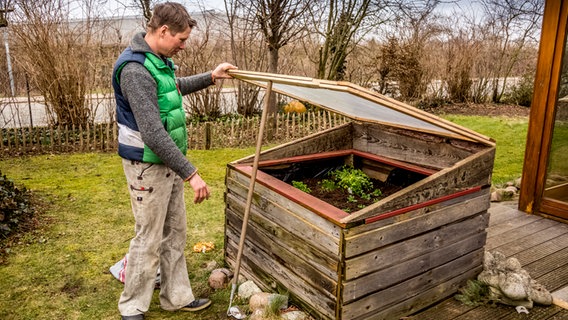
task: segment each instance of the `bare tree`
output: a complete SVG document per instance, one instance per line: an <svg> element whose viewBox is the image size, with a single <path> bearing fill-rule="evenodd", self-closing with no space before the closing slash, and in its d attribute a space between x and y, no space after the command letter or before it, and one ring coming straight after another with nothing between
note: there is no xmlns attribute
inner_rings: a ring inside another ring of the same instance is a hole
<svg viewBox="0 0 568 320"><path fill-rule="evenodd" d="M197 74L209 70L228 57L230 48L223 40L221 32L224 25L221 14L203 9L202 7L198 21L198 26L193 30L186 49L180 52L176 58L176 61L179 67L178 76L187 76ZM187 96L185 107L189 114L202 120L211 120L216 119L223 115L222 107L225 101L222 91L223 87L220 83L218 86L212 86L200 91Z"/></svg>
<svg viewBox="0 0 568 320"><path fill-rule="evenodd" d="M391 17L389 2L378 0L352 0L348 1L330 0L320 2L318 7L315 2L311 13L316 31L320 36L323 42L318 53L318 66L317 77L332 80L343 80L346 70L347 56L351 53L359 42L370 32L386 21Z"/></svg>
<svg viewBox="0 0 568 320"><path fill-rule="evenodd" d="M500 102L503 96L509 78L513 69L520 61L521 55L527 44L539 42L536 38L541 22L544 3L544 0L481 0L481 4L483 5L486 18L484 22L486 32L487 32L485 40L491 47L492 56L488 57L492 63L491 74L492 102Z"/></svg>
<svg viewBox="0 0 568 320"><path fill-rule="evenodd" d="M12 29L17 57L16 63L24 69L26 73L30 75L31 82L37 87L45 99L51 124L64 125L85 125L93 120L91 110L85 102L85 95L88 91L88 85L91 78L93 69L90 64L96 60L97 48L101 47L100 39L96 39L96 35L104 35L101 25L96 25L97 20L91 15L97 6L95 1L84 0L80 4L87 15L82 21L69 21L69 1L57 0L15 0L15 22Z"/></svg>
<svg viewBox="0 0 568 320"><path fill-rule="evenodd" d="M256 13L256 19L268 47L269 59L268 68L269 66L269 72L278 73L279 50L290 42L295 40L302 36L305 31L305 27L301 20L310 5L310 1L300 0L258 0L251 1L252 7Z"/></svg>
<svg viewBox="0 0 568 320"><path fill-rule="evenodd" d="M406 0L398 3L397 8L397 22L394 27L398 41L400 48L398 56L398 68L393 72L398 82L400 93L403 99L412 100L421 98L425 92L428 84L432 79L432 70L425 69L424 61L426 54L425 48L428 41L441 32L442 28L438 23L437 17L434 11L441 1L437 0L430 0L414 1Z"/></svg>
<svg viewBox="0 0 568 320"><path fill-rule="evenodd" d="M256 14L247 8L246 4L239 0L225 0L225 7L227 16L228 28L231 50L231 59L233 63L241 69L248 70L267 70L267 46L258 45L264 41L262 35L259 34L254 15ZM244 116L251 116L260 105L259 88L240 81L236 82L237 90L235 98L237 105L237 112Z"/></svg>

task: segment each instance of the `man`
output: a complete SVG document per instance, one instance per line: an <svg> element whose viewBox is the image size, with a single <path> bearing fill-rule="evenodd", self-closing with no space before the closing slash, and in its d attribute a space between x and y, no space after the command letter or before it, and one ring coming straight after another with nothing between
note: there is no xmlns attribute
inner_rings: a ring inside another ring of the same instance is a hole
<svg viewBox="0 0 568 320"><path fill-rule="evenodd" d="M155 284L156 272L159 266L161 277L159 300L161 308L171 311L179 310L192 311L202 310L212 303L207 299L195 299L189 280L184 252L187 228L184 198L184 182L188 182L194 192L194 203L198 204L209 198L210 192L207 185L198 174L197 170L185 156L187 148L187 136L184 111L182 105L182 96L214 84L216 79L231 78L226 71L237 68L228 63L219 64L213 71L189 77L175 78L172 57L185 47L185 43L196 23L181 4L168 2L156 5L147 27L147 33L139 33L133 39L130 46L118 58L114 68L112 81L117 105L117 119L119 130L119 154L123 159L123 166L128 185L135 222L135 236L130 243L128 264L124 288L118 304L122 319L143 319L151 301Z"/></svg>

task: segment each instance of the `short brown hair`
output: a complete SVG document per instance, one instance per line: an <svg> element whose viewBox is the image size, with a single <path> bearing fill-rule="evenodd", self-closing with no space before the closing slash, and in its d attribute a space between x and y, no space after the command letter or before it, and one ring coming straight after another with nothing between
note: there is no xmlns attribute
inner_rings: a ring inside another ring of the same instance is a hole
<svg viewBox="0 0 568 320"><path fill-rule="evenodd" d="M158 29L163 25L167 25L168 27L174 35L179 32L185 31L188 27L191 29L197 25L197 23L189 14L186 9L182 4L174 2L167 2L155 5L152 16L147 26L149 30L154 31Z"/></svg>

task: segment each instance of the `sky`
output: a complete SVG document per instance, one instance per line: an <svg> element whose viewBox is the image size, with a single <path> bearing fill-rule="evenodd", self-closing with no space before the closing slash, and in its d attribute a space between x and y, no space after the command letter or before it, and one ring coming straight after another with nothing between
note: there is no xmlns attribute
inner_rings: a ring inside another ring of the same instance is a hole
<svg viewBox="0 0 568 320"><path fill-rule="evenodd" d="M141 13L139 11L128 7L131 7L135 0L98 0L105 5L99 6L100 15L105 16L114 16L137 15ZM224 10L224 0L173 0L184 4L189 11L200 11L200 5L206 9L213 9ZM80 7L81 0L80 0L72 4L71 13L72 18L80 18L84 16Z"/></svg>
<svg viewBox="0 0 568 320"><path fill-rule="evenodd" d="M104 11L100 15L107 16L119 16L140 14L139 11L131 9L130 10L126 9L126 6L131 6L135 0L106 0L106 4L100 9ZM215 9L225 11L224 0L173 0L178 2L183 3L190 12L195 11L200 11L202 7L206 9ZM476 0L445 0L452 3L443 3L437 8L442 12L450 14L453 10L458 8L462 10L469 11L476 6ZM83 16L79 7L76 5L71 14L74 17L79 18ZM98 0L102 2L103 0Z"/></svg>

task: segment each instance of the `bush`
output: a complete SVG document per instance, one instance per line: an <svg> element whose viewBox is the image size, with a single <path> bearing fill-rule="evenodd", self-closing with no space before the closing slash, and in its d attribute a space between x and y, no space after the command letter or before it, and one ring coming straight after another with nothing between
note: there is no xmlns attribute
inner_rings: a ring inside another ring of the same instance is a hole
<svg viewBox="0 0 568 320"><path fill-rule="evenodd" d="M0 172L0 240L6 238L19 229L19 225L33 216L34 210L31 204L31 197L30 193L26 188L18 189L11 180L10 180Z"/></svg>
<svg viewBox="0 0 568 320"><path fill-rule="evenodd" d="M534 75L525 75L518 84L512 86L510 91L505 94L503 101L507 103L510 103L526 107L530 107L532 101L534 86Z"/></svg>

